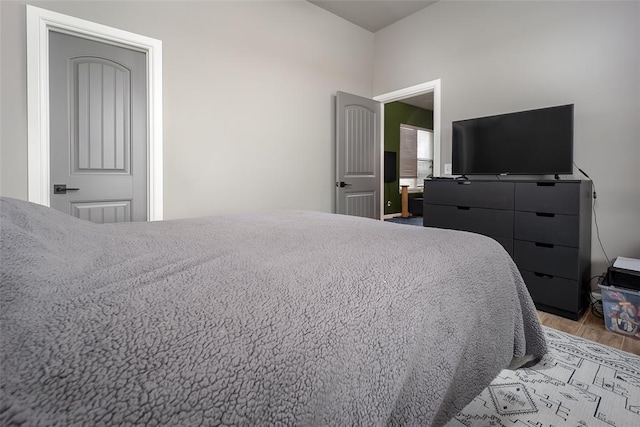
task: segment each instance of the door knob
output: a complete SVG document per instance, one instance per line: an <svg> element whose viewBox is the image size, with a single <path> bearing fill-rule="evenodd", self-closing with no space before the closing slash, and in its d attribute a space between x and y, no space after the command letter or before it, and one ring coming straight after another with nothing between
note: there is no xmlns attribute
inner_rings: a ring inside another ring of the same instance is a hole
<svg viewBox="0 0 640 427"><path fill-rule="evenodd" d="M69 188L64 184L54 184L53 189L54 187L54 194L66 194L67 191L77 191L80 189L78 188Z"/></svg>
<svg viewBox="0 0 640 427"><path fill-rule="evenodd" d="M342 188L349 186L350 186L352 185L341 181L340 182L336 182L336 186Z"/></svg>

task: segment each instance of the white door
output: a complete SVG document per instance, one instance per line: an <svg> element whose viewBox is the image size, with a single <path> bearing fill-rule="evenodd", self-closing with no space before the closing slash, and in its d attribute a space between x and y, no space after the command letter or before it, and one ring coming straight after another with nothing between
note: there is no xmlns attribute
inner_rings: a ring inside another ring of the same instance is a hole
<svg viewBox="0 0 640 427"><path fill-rule="evenodd" d="M147 113L146 55L141 52L51 31L49 40L50 112L50 143L51 207L76 217L98 223L145 221L147 217Z"/></svg>
<svg viewBox="0 0 640 427"><path fill-rule="evenodd" d="M380 219L381 159L381 147L380 124L381 104L373 100L342 92L337 92L336 103L336 213Z"/></svg>

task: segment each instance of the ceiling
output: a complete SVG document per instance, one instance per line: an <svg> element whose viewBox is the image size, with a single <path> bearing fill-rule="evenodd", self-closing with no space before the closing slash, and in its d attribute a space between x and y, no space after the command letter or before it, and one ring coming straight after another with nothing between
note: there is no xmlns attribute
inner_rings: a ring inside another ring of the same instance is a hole
<svg viewBox="0 0 640 427"><path fill-rule="evenodd" d="M408 98L400 100L400 102L411 105L428 110L433 111L434 107L434 103L433 92L427 93Z"/></svg>
<svg viewBox="0 0 640 427"><path fill-rule="evenodd" d="M307 0L310 2L371 32L375 32L422 9L436 2L438 0L324 0Z"/></svg>
<svg viewBox="0 0 640 427"><path fill-rule="evenodd" d="M375 32L429 6L437 1L427 0L308 0L308 1L369 31ZM427 93L401 100L401 102L428 110L433 110L433 93Z"/></svg>

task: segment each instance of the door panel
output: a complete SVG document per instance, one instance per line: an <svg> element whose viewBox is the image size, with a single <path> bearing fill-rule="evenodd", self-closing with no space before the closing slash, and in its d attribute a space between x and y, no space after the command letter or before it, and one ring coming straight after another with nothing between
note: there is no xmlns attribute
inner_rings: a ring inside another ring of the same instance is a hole
<svg viewBox="0 0 640 427"><path fill-rule="evenodd" d="M367 217L380 219L380 176L381 171L380 162L380 103L368 99L342 92L338 92L336 98L337 102L336 115L336 155L337 159L336 170L337 175L336 186L336 213Z"/></svg>
<svg viewBox="0 0 640 427"><path fill-rule="evenodd" d="M375 163L376 157L374 151L374 144L370 143L375 140L375 120L378 118L375 112L359 105L350 105L345 107L345 124L346 164L345 177L370 177L375 175Z"/></svg>
<svg viewBox="0 0 640 427"><path fill-rule="evenodd" d="M376 202L375 192L362 192L358 193L346 193L346 215L369 217L370 218L375 218L375 212L373 208Z"/></svg>
<svg viewBox="0 0 640 427"><path fill-rule="evenodd" d="M130 218L131 206L131 201L116 201L112 202L93 203L75 202L71 202L71 214L76 217L82 219L96 223L104 223L127 222L127 218Z"/></svg>
<svg viewBox="0 0 640 427"><path fill-rule="evenodd" d="M147 217L147 101L146 84L146 54L136 51L50 31L50 108L51 184L62 184L79 189L63 194L51 193L51 207L93 222L114 222L145 221Z"/></svg>
<svg viewBox="0 0 640 427"><path fill-rule="evenodd" d="M76 83L69 88L71 110L77 113L71 115L71 139L72 173L95 172L130 173L130 151L131 107L130 86L131 71L114 62L104 61L89 57L71 59L71 81Z"/></svg>

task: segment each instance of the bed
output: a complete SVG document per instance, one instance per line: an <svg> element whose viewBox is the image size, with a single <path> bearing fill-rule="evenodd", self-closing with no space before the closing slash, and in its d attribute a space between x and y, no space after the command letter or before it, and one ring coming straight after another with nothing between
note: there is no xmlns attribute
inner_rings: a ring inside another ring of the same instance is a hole
<svg viewBox="0 0 640 427"><path fill-rule="evenodd" d="M543 356L547 348L534 306L514 263L498 243L486 237L464 232L407 226L354 217L306 211L289 211L154 222L99 225L82 221L46 207L5 197L0 199L1 225L1 352L0 425L442 425L472 400L503 368Z"/></svg>

